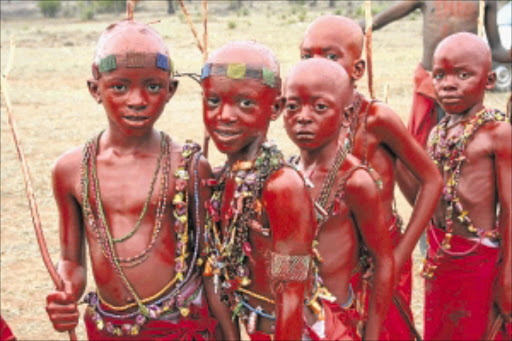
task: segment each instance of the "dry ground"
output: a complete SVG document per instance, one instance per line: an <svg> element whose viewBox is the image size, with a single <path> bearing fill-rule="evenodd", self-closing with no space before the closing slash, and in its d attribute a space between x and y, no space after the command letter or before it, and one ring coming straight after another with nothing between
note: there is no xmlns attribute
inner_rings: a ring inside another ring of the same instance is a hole
<svg viewBox="0 0 512 341"><path fill-rule="evenodd" d="M19 131L32 174L40 214L52 259L56 261L59 255L57 212L52 196L50 173L53 161L65 151L82 143L105 126L106 121L102 108L92 100L86 88L96 40L102 30L109 24L122 18L122 14L98 16L94 21L84 22L79 19L60 19L48 20L38 17L23 19L1 19L1 66L4 73L9 49L9 36L16 38L16 58L10 78L10 92ZM51 291L53 286L40 258L24 191L24 184L9 128L5 107L2 101L1 125L1 314L10 324L15 334L22 340L42 340L67 339L67 335L54 332L44 310L46 294ZM210 48L213 49L230 40L254 39L270 46L280 58L283 76L299 58L298 45L307 23L320 14L327 14L330 10L323 4L302 14L285 2L255 2L248 15L229 14L222 10L228 4L212 1L210 7L216 13L209 17ZM421 56L421 17L414 16L374 33L374 82L377 96L383 98L386 85L389 91L389 103L405 122L411 105L412 73ZM178 70L182 72L200 72L201 57L194 43L193 37L182 16L167 17L165 13L166 4L153 2L135 14L136 19L147 22L163 19L154 25L167 42ZM201 141L203 129L201 115L199 87L190 79L181 79L178 91L156 126L171 133L179 142L190 138ZM416 249L414 269L414 298L413 307L417 326L422 330L422 281L418 275L420 258ZM288 141L280 120L272 125L269 136L279 143L287 154L296 153L293 144ZM508 94L487 93L486 104L504 110ZM189 5L197 29L201 33L198 4ZM407 220L411 209L398 194L399 210ZM215 150L211 156L211 163L217 166L223 159ZM76 331L80 339L86 338L82 322ZM365 79L360 82L360 90L366 93ZM89 273L88 289L94 288L92 278Z"/></svg>

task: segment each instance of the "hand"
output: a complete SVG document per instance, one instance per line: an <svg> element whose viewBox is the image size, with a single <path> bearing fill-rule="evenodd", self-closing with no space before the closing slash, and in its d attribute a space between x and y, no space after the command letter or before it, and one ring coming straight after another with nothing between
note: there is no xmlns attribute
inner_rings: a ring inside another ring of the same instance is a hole
<svg viewBox="0 0 512 341"><path fill-rule="evenodd" d="M71 282L64 281L64 291L57 290L51 293L47 297L47 301L46 310L55 330L61 332L73 330L77 326L79 315L76 300L73 293Z"/></svg>

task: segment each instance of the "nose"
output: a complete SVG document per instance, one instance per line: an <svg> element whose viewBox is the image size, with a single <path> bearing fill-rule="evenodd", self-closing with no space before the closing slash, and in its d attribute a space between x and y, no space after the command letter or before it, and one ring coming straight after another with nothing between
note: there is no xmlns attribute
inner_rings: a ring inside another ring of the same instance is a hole
<svg viewBox="0 0 512 341"><path fill-rule="evenodd" d="M143 110L147 105L147 99L146 95L143 90L138 88L139 87L133 87L129 93L129 98L128 96L127 104L130 109L138 111Z"/></svg>
<svg viewBox="0 0 512 341"><path fill-rule="evenodd" d="M310 124L312 121L312 119L309 113L309 110L304 107L303 108L298 114L297 117L297 122L302 125Z"/></svg>
<svg viewBox="0 0 512 341"><path fill-rule="evenodd" d="M226 123L233 123L235 122L237 118L236 109L233 105L228 104L224 104L220 109L219 115L217 117L219 121Z"/></svg>
<svg viewBox="0 0 512 341"><path fill-rule="evenodd" d="M441 86L444 91L447 91L454 90L457 88L456 83L456 77L451 75L449 75L445 77L444 78L441 82Z"/></svg>

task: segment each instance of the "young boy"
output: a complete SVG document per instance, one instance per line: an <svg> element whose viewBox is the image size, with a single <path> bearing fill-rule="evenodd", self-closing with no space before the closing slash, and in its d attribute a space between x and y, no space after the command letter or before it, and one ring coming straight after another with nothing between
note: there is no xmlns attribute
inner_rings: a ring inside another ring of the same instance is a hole
<svg viewBox="0 0 512 341"><path fill-rule="evenodd" d="M55 329L61 331L74 329L78 322L77 302L86 287L86 239L97 290L84 298L88 305L84 318L88 337L92 340L119 339L177 339L195 337L210 337L216 324L208 315L208 308L202 293L201 277L195 265L199 253L195 236L201 233L200 203L207 199L208 191L198 187L199 179L210 177L210 165L196 153L197 148L191 144L180 146L167 135L154 129L154 124L175 92L178 84L173 78L169 53L160 35L148 25L130 21L123 21L108 27L100 36L92 68L93 78L88 81L89 90L93 98L104 106L108 121L107 128L84 146L67 152L58 159L52 172L54 193L60 216L61 254L58 271L64 282L64 289L47 295L47 311Z"/></svg>
<svg viewBox="0 0 512 341"><path fill-rule="evenodd" d="M491 54L488 46L483 40L471 33L458 33L445 38L436 48L433 61L433 79L436 98L447 115L431 132L428 142L428 151L445 179L442 199L436 209L428 235L429 248L424 270L425 281L425 340L487 339L485 332L489 314L494 301L505 318L509 319L512 311L511 260L512 247L511 242L512 209L511 182L511 148L512 130L509 122L501 122L505 116L498 111L485 108L483 104L485 90L493 87L496 77L491 68Z"/></svg>
<svg viewBox="0 0 512 341"><path fill-rule="evenodd" d="M235 337L234 328L230 323L232 318L241 320L252 340L301 340L303 329L303 308L306 283L310 274L312 241L316 226L312 203L303 180L295 170L286 166L282 155L275 146L265 139L270 121L277 119L283 107L278 60L268 48L255 42L232 42L212 53L202 71L202 86L204 93L204 123L218 149L227 156L227 160L213 187L212 198L208 204L205 233L205 276L211 276L205 283L212 311L219 321L226 336Z"/></svg>
<svg viewBox="0 0 512 341"><path fill-rule="evenodd" d="M356 83L364 74L365 64L361 57L363 42L363 34L358 24L354 21L344 17L328 15L316 19L308 27L300 47L302 59L321 57L330 59L342 66L348 73L351 85L349 97L353 107L351 113L347 118L348 122L341 135L340 143L344 144L348 137L348 150L365 164L376 170L381 179L382 189L380 193L386 222L394 244L395 279L398 283L394 301L402 301L401 307L408 310L409 322L405 319L396 306L391 307L380 339L411 339L412 315L409 306L411 298L412 285L411 266L411 254L436 206L442 186L441 179L433 164L419 144L409 134L398 116L386 104L367 100L356 90ZM400 229L401 221L395 209L394 189L395 179L395 163L399 159L422 184L409 222L402 236Z"/></svg>
<svg viewBox="0 0 512 341"><path fill-rule="evenodd" d="M413 98L408 128L411 133L421 145L425 146L429 132L439 121L444 115L443 110L435 100L431 75L434 50L440 41L451 34L458 32L468 32L477 33L478 28L479 6L480 0L461 0L439 1L415 0L402 0L397 2L376 16L373 20L372 28L376 30L417 10L421 10L423 17L423 52L422 59L414 72L414 87ZM496 19L498 2L494 0L486 0L484 9L485 13L485 30L488 41L492 49L493 58L504 63L511 63L512 55L501 44L499 32L496 25Z"/></svg>
<svg viewBox="0 0 512 341"><path fill-rule="evenodd" d="M285 127L290 138L300 149L299 169L305 174L312 184L311 194L319 207L320 221L315 240L318 270L315 274L314 289L307 302L306 317L311 326L312 339L338 340L359 339L357 328L359 321L355 307L357 303L350 284L353 271L358 269L360 258L359 250L364 247L369 251L375 264L373 283L374 289L369 300L369 317L364 333L364 339L377 340L390 303L393 289L393 257L391 239L385 223L377 185L366 167L362 165L338 143L345 110L350 110L352 87L346 71L337 64L324 59L316 58L299 62L291 71L287 79L285 89L286 104L284 117Z"/></svg>

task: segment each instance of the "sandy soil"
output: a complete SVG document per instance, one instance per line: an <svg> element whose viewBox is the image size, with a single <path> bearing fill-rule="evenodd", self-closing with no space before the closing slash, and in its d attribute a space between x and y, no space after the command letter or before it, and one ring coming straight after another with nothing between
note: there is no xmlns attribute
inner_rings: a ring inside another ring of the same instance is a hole
<svg viewBox="0 0 512 341"><path fill-rule="evenodd" d="M75 18L47 20L31 10L31 18L8 18L2 15L1 28L1 71L5 70L9 48L9 37L13 36L16 43L15 61L9 79L9 89L19 132L31 171L40 214L49 250L54 262L59 258L59 243L57 223L57 212L52 195L50 173L53 162L60 154L80 144L105 127L106 122L103 109L92 100L86 88L96 40L102 30L109 24L122 18L123 14L98 16L95 20L86 22ZM18 338L24 340L67 340L67 335L54 332L44 310L46 294L52 290L53 286L41 260L26 199L23 180L8 123L5 106L2 99L1 124L1 314L8 321ZM284 2L255 2L246 15L226 12L227 3L213 1L210 6L214 14L209 17L209 45L211 50L230 40L254 39L270 46L280 58L283 76L299 58L298 45L308 22L319 15L330 13L325 4L301 10ZM374 34L374 75L375 93L383 99L387 88L388 102L405 122L410 108L412 88L412 73L421 56L421 18L416 16L391 25ZM182 15L168 17L165 13L166 3L145 3L135 14L136 19L146 22L162 21L153 25L163 36L169 47L178 70L182 72L199 72L202 60L190 31ZM201 116L199 87L191 79L181 79L178 91L156 126L182 142L187 138L202 141L203 127ZM422 331L423 283L419 276L420 256L417 249L414 254L414 297L413 308L417 326ZM288 141L280 119L272 125L269 136L277 141L288 156L296 151L293 144ZM509 93L487 93L486 105L504 110ZM201 35L199 4L188 4L195 26ZM398 209L407 222L410 212L410 208L397 190ZM211 164L218 165L224 159L211 145ZM76 331L80 339L86 338L82 322ZM360 90L367 94L366 79L360 81ZM93 289L93 280L89 272L88 288ZM2 1L2 9L9 6Z"/></svg>

